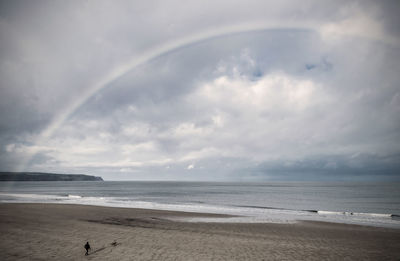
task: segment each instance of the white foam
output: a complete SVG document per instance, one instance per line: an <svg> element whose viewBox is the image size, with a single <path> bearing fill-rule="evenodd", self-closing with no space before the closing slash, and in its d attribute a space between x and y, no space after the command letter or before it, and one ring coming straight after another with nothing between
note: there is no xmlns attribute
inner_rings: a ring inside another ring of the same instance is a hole
<svg viewBox="0 0 400 261"><path fill-rule="evenodd" d="M2 203L5 200L1 199L3 197L13 198L16 200L22 200L20 201L28 200L26 201L33 200L35 201L40 200L45 200L43 201L50 200L56 200L64 198L63 196L52 195L44 194L24 194L12 193L14 194L6 193L0 193L0 199Z"/></svg>
<svg viewBox="0 0 400 261"><path fill-rule="evenodd" d="M70 195L69 193L68 198L72 199L76 199L83 198L81 196L77 195Z"/></svg>
<svg viewBox="0 0 400 261"><path fill-rule="evenodd" d="M316 212L319 214L324 215L342 215L346 213L344 212L328 211L327 211L320 210Z"/></svg>
<svg viewBox="0 0 400 261"><path fill-rule="evenodd" d="M388 214L372 213L352 213L352 215L357 216L367 216L371 217L386 218L391 218L392 216L392 214Z"/></svg>
<svg viewBox="0 0 400 261"><path fill-rule="evenodd" d="M345 212L327 211L320 210L316 212L321 215L336 215L355 216L367 217L386 218L391 218L392 216L392 214L373 213L365 213L349 212Z"/></svg>

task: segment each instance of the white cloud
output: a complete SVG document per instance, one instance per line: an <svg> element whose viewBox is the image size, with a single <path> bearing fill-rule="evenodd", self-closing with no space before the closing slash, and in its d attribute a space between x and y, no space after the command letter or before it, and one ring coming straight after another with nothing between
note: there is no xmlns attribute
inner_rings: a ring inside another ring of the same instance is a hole
<svg viewBox="0 0 400 261"><path fill-rule="evenodd" d="M343 19L336 21L329 22L321 25L319 31L326 42L330 43L338 41L344 40L348 37L360 37L365 39L369 39L386 42L398 46L400 43L400 38L386 33L384 29L383 21L377 20L370 14L357 10L353 12L352 11L351 15L347 14Z"/></svg>
<svg viewBox="0 0 400 261"><path fill-rule="evenodd" d="M310 79L305 80L290 76L282 72L271 73L259 80L253 81L245 77L235 77L231 78L227 76L221 76L209 83L206 83L198 88L198 92L188 98L192 100L202 100L206 103L214 106L223 107L228 106L236 110L241 111L250 110L258 113L284 109L294 111L303 110L315 103L319 102L322 97L317 98L318 86Z"/></svg>

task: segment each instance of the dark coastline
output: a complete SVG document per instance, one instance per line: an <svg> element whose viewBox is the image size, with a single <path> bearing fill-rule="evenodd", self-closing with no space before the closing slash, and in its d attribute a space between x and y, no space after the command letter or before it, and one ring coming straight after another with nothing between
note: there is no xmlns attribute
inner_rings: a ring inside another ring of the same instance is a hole
<svg viewBox="0 0 400 261"><path fill-rule="evenodd" d="M0 181L103 181L102 177L80 174L62 174L52 173L30 172L0 172Z"/></svg>

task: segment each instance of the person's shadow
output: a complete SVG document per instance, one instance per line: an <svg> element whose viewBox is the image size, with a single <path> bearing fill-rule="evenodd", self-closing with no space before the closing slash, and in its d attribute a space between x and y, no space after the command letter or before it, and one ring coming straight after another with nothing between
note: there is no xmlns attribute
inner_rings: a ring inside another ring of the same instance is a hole
<svg viewBox="0 0 400 261"><path fill-rule="evenodd" d="M94 254L98 252L102 251L107 248L109 247L106 246L104 246L102 247L90 252L90 254ZM114 241L110 244L113 248L114 247L121 244L122 243L119 243L115 241Z"/></svg>
<svg viewBox="0 0 400 261"><path fill-rule="evenodd" d="M93 251L92 250L90 254L94 254L103 250L107 248L106 247L102 247Z"/></svg>

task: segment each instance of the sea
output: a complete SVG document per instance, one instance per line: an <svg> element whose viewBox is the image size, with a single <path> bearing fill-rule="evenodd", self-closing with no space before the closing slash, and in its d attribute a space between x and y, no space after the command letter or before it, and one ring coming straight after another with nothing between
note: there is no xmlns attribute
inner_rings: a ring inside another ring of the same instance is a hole
<svg viewBox="0 0 400 261"><path fill-rule="evenodd" d="M293 223L304 220L331 222L393 228L400 228L400 182L257 182L252 183L234 182L182 182L156 181L150 182L128 181L102 181L20 182L0 182L0 203L42 203L75 204L114 207L154 209L206 213L227 214L231 217L195 218L187 218L179 221L196 222L227 222L266 223Z"/></svg>

